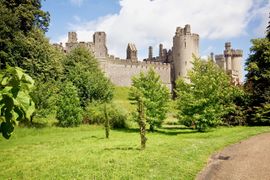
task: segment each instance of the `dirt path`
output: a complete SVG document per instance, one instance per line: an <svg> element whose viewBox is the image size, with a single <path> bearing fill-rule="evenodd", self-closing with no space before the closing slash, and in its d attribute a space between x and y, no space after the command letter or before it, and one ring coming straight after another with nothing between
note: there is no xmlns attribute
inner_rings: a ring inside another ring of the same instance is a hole
<svg viewBox="0 0 270 180"><path fill-rule="evenodd" d="M220 152L212 156L207 167L200 173L198 175L196 179L199 180L270 180L270 133L265 133L250 138L239 143L233 145L226 148Z"/></svg>

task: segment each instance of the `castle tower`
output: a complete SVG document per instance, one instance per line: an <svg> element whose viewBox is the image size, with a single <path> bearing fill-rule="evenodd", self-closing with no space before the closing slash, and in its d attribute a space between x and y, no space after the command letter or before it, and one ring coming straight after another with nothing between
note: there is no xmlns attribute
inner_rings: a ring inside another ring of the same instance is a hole
<svg viewBox="0 0 270 180"><path fill-rule="evenodd" d="M226 42L225 44L225 48L224 53L226 64L226 70L228 71L232 70L232 55L231 44L230 42Z"/></svg>
<svg viewBox="0 0 270 180"><path fill-rule="evenodd" d="M148 57L149 60L152 60L153 56L153 47L151 46L149 46Z"/></svg>
<svg viewBox="0 0 270 180"><path fill-rule="evenodd" d="M137 54L137 50L135 44L131 43L128 43L127 50L127 60L129 60L134 62L138 61Z"/></svg>
<svg viewBox="0 0 270 180"><path fill-rule="evenodd" d="M77 43L77 39L78 41L77 37L77 33L75 32L68 32L68 43Z"/></svg>
<svg viewBox="0 0 270 180"><path fill-rule="evenodd" d="M187 72L192 69L193 65L192 63L193 59L193 55L198 57L199 55L199 35L197 34L192 34L191 31L190 25L186 25L185 28L177 27L175 35L173 39L173 49L172 47L173 55L173 63L174 75L173 80L175 81L176 80L178 76L185 77L187 76Z"/></svg>
<svg viewBox="0 0 270 180"><path fill-rule="evenodd" d="M226 71L229 76L231 77L232 81L234 84L238 84L242 82L243 75L242 72L242 65L243 51L238 49L235 50L231 48L231 43L226 41L225 46L224 54L218 55L215 56L216 62L216 64L225 71Z"/></svg>
<svg viewBox="0 0 270 180"><path fill-rule="evenodd" d="M163 57L163 44L160 44L159 47L159 61L162 61Z"/></svg>
<svg viewBox="0 0 270 180"><path fill-rule="evenodd" d="M108 51L106 45L106 33L104 32L95 32L93 36L94 48L95 57L100 58L104 58L108 56Z"/></svg>
<svg viewBox="0 0 270 180"><path fill-rule="evenodd" d="M242 65L243 51L238 49L234 50L232 52L232 70L235 71L236 75L237 73L239 83L241 83L243 78L242 69Z"/></svg>
<svg viewBox="0 0 270 180"><path fill-rule="evenodd" d="M78 43L77 34L76 32L68 32L68 40L65 44L65 51L68 53L73 49L77 47Z"/></svg>

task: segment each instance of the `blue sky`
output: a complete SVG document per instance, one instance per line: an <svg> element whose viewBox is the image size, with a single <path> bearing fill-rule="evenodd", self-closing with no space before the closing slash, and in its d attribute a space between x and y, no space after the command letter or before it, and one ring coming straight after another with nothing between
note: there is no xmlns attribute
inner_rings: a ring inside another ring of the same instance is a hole
<svg viewBox="0 0 270 180"><path fill-rule="evenodd" d="M65 43L67 39L67 33L75 30L78 34L79 41L92 41L92 34L96 31L105 31L107 34L107 45L110 53L125 59L125 52L127 43L131 42L136 44L138 51L139 58L147 57L147 50L149 45L153 46L155 55L158 55L158 47L159 43L163 43L166 48L170 49L172 45L172 41L177 25L182 27L186 24L190 24L193 33L198 33L200 36L200 56L206 56L213 52L218 55L223 52L225 42L230 41L234 49L244 49L244 60L249 53L250 43L250 39L264 36L266 26L269 20L268 16L270 9L270 0L187 0L89 0L47 0L43 2L43 10L49 11L51 18L51 23L48 31L46 35L50 38L51 42L61 42Z"/></svg>

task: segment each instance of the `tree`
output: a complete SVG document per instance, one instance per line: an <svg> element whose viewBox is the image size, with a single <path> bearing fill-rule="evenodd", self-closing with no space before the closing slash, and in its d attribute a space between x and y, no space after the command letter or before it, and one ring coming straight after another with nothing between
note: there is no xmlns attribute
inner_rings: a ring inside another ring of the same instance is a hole
<svg viewBox="0 0 270 180"><path fill-rule="evenodd" d="M88 103L95 101L110 102L113 96L113 86L109 79L106 77L99 67L97 60L91 55L87 49L82 47L78 47L71 51L64 60L64 73L66 80L71 81L77 87L82 107L86 107Z"/></svg>
<svg viewBox="0 0 270 180"><path fill-rule="evenodd" d="M177 107L179 111L178 117L179 117L181 123L185 125L190 127L194 127L200 131L204 131L208 128L218 126L221 122L221 118L227 113L233 102L233 96L234 90L233 86L230 82L229 76L215 64L211 60L205 61L195 58L194 61L194 66L192 71L188 72L188 83L186 79L179 78L176 83Z"/></svg>
<svg viewBox="0 0 270 180"><path fill-rule="evenodd" d="M1 124L0 127L0 131L5 139L9 139L14 129L14 125L15 125L20 121L26 119L30 119L30 117L35 110L35 106L29 94L32 89L34 85L34 82L31 77L24 73L23 69L18 68L8 67L6 70L1 72L0 77L0 120Z"/></svg>
<svg viewBox="0 0 270 180"><path fill-rule="evenodd" d="M59 121L59 125L64 127L68 127L77 126L82 123L82 110L80 106L80 102L77 91L76 87L70 82L64 82L60 92L57 112L56 117Z"/></svg>
<svg viewBox="0 0 270 180"><path fill-rule="evenodd" d="M247 81L246 79L245 85L247 92L250 93L251 99L249 112L249 116L248 116L250 124L263 125L270 125L270 118L269 114L270 108L269 109L270 99L270 40L266 38L261 39L254 39L251 41L253 45L250 49L251 53L248 58L246 62L246 69L248 72L246 75Z"/></svg>
<svg viewBox="0 0 270 180"><path fill-rule="evenodd" d="M146 112L145 111L146 116L146 120L150 125L150 130L153 131L155 126L160 127L163 121L166 117L166 114L168 110L168 103L170 99L170 93L168 88L164 85L162 83L160 79L160 77L152 68L146 73L142 73L142 71L139 75L132 78L132 87L130 96L132 100L133 96L132 90L133 91L138 91L142 95L144 100L142 103L144 104Z"/></svg>
<svg viewBox="0 0 270 180"><path fill-rule="evenodd" d="M11 66L17 66L21 67L21 62L27 59L32 59L27 52L31 51L33 49L27 49L24 45L26 40L30 33L40 30L44 32L47 30L49 23L49 13L41 10L41 0L6 0L0 2L0 64L0 69L4 69L8 63Z"/></svg>
<svg viewBox="0 0 270 180"><path fill-rule="evenodd" d="M141 145L141 150L145 149L146 145L147 138L146 137L146 125L145 112L145 108L144 104L145 100L144 96L140 90L135 87L131 87L130 94L129 93L129 98L131 101L133 105L134 103L137 107L137 111L136 118L140 129Z"/></svg>
<svg viewBox="0 0 270 180"><path fill-rule="evenodd" d="M105 128L105 132L106 138L109 138L110 128L110 121L108 115L106 102L104 105L104 110L105 124L104 122Z"/></svg>
<svg viewBox="0 0 270 180"><path fill-rule="evenodd" d="M16 49L14 49L14 54L18 54L19 58L22 54L24 60L20 62L17 61L19 66L26 70L27 73L36 80L43 82L46 82L51 80L55 81L60 79L63 72L63 65L64 53L50 44L49 40L45 37L44 33L39 30L29 32L28 37L22 37L22 41L19 45L15 45ZM23 49L24 53L20 53Z"/></svg>

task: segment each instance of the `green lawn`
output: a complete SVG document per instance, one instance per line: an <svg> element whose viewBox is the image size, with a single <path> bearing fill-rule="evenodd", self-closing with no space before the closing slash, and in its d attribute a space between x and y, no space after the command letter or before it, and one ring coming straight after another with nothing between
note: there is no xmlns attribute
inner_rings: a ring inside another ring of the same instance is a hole
<svg viewBox="0 0 270 180"><path fill-rule="evenodd" d="M33 128L16 128L10 140L5 140L0 136L0 179L163 179L193 179L206 163L209 155L223 147L259 133L270 131L270 127L248 127L218 128L212 131L205 133L200 133L187 129L161 129L157 132L147 134L148 140L146 149L143 151L138 150L140 140L137 130L112 130L110 139L104 139L104 131L102 127L96 126L82 126L77 128L66 128L48 127L39 129Z"/></svg>

